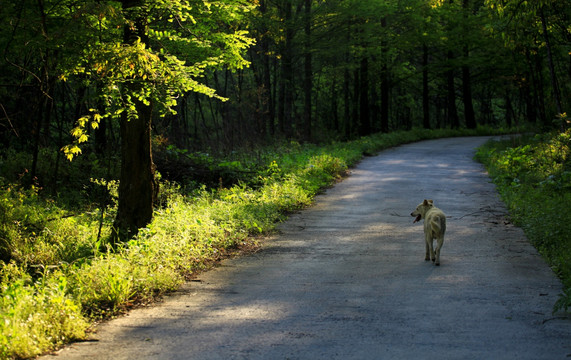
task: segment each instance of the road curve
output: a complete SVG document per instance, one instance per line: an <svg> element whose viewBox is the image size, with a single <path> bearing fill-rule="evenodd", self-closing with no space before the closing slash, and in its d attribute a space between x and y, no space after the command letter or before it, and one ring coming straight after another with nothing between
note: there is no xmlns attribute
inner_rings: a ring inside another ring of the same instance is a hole
<svg viewBox="0 0 571 360"><path fill-rule="evenodd" d="M552 306L561 290L560 282L526 239L522 231L508 222L505 209L482 166L472 160L474 149L488 139L483 137L430 140L398 147L365 159L352 171L352 175L317 198L314 206L294 215L279 227L281 233L268 241L260 252L246 257L226 260L218 267L205 273L153 308L134 310L126 316L100 325L89 341L74 344L54 354L42 358L49 360L76 359L344 359L564 359L571 356L571 319L551 314ZM447 214L448 225L439 268L424 260L423 228L409 214L424 198L431 199Z"/></svg>

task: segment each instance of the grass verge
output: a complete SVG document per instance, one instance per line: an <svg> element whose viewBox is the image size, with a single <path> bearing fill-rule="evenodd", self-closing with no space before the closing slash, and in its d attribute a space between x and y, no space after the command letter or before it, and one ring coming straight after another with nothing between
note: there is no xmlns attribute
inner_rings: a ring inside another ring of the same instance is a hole
<svg viewBox="0 0 571 360"><path fill-rule="evenodd" d="M478 150L476 158L486 166L504 201L507 205L513 222L524 230L527 237L538 250L562 281L564 290L559 299L554 305L554 313L561 310L568 311L571 307L571 225L567 209L571 201L571 130L562 133L558 132L543 135L515 137L510 140L489 142Z"/></svg>
<svg viewBox="0 0 571 360"><path fill-rule="evenodd" d="M256 236L270 234L277 223L284 220L289 212L308 206L322 189L331 185L364 156L400 144L443 137L497 134L503 132L486 129L472 130L419 130L379 134L346 143L337 143L321 146L290 143L284 146L259 151L254 155L240 155L223 163L237 169L256 169L248 172L248 177L229 187L208 188L203 186L188 193L182 184L163 182L161 206L156 209L153 221L132 240L114 253L105 251L105 236L109 231L116 208L115 201L107 201L103 204L84 204L85 211L71 215L57 199L40 196L40 189L34 188L25 190L16 183L0 178L0 256L9 255L10 262L0 261L0 358L29 358L52 350L68 342L84 338L91 324L97 320L113 317L131 307L147 303L167 292L176 290L188 277L206 268L236 249L255 247ZM114 181L96 180L89 186L103 188L113 198L117 185Z"/></svg>

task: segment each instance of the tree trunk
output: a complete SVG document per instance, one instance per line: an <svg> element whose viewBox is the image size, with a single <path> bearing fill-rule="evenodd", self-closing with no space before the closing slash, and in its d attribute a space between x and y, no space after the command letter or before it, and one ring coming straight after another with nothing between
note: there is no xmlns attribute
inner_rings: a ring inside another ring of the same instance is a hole
<svg viewBox="0 0 571 360"><path fill-rule="evenodd" d="M350 106L351 102L350 95L350 73L348 68L346 67L344 71L343 91L344 95L344 110L343 114L344 120L344 129L345 139L347 140L351 138L352 130L351 112L351 108Z"/></svg>
<svg viewBox="0 0 571 360"><path fill-rule="evenodd" d="M429 90L428 67L428 46L425 44L423 44L423 57L422 61L423 85L423 93L422 97L423 109L423 127L426 129L430 129L430 118L429 95Z"/></svg>
<svg viewBox="0 0 571 360"><path fill-rule="evenodd" d="M291 138L293 130L292 112L293 98L293 87L292 50L293 31L291 22L292 20L292 4L291 0L288 0L284 2L282 9L285 25L285 39L282 51L281 78L280 91L280 101L278 113L278 119L280 130L287 138Z"/></svg>
<svg viewBox="0 0 571 360"><path fill-rule="evenodd" d="M477 125L474 112L472 94L471 80L470 69L468 65L469 53L469 47L466 42L463 48L464 54L464 63L461 69L462 71L462 87L464 110L465 121L467 129L475 129ZM469 0L463 0L462 5L464 12L464 16L466 20L466 23L468 23L468 17L470 13L470 5Z"/></svg>
<svg viewBox="0 0 571 360"><path fill-rule="evenodd" d="M264 111L263 117L266 119L264 123L266 127L269 126L269 133L273 136L275 132L274 122L275 120L275 105L274 107L275 100L272 92L271 75L269 48L270 45L268 35L264 33L268 31L264 24L263 30L263 35L261 41L263 69L263 74L264 94L266 95ZM260 11L263 15L267 10L267 1L260 1Z"/></svg>
<svg viewBox="0 0 571 360"><path fill-rule="evenodd" d="M360 98L361 94L360 92L361 88L360 81L360 68L355 68L353 72L354 73L353 78L354 76L353 82L354 80L353 87L353 97L352 106L353 104L352 122L353 122L356 135L360 135L361 127L359 122L360 118L359 116L360 104Z"/></svg>
<svg viewBox="0 0 571 360"><path fill-rule="evenodd" d="M550 71L551 81L554 96L557 110L558 114L562 114L563 112L562 104L561 99L561 95L559 89L555 70L553 62L552 53L549 36L547 30L547 24L545 16L543 6L540 9L540 15L541 19L544 38L546 45L547 54L548 62L548 66Z"/></svg>
<svg viewBox="0 0 571 360"><path fill-rule="evenodd" d="M334 78L331 88L331 97L330 95L331 102L330 104L331 108L330 112L332 115L331 114L332 124L332 129L338 134L340 130L339 125L338 102L338 93L336 89L336 82Z"/></svg>
<svg viewBox="0 0 571 360"><path fill-rule="evenodd" d="M143 104L137 104L139 118L127 120L126 115L122 117L120 126L121 140L121 166L118 209L114 225L113 246L117 245L118 241L124 241L135 235L140 228L144 227L152 220L153 206L158 190L158 184L155 179L154 173L155 169L151 153L151 108Z"/></svg>
<svg viewBox="0 0 571 360"><path fill-rule="evenodd" d="M460 127L456 104L455 87L454 72L454 68L452 62L454 55L451 49L447 51L448 69L446 73L447 91L447 119L449 124L455 129ZM449 0L449 4L452 5L454 2L454 0Z"/></svg>
<svg viewBox="0 0 571 360"><path fill-rule="evenodd" d="M353 130L352 124L351 113L351 94L350 89L351 79L349 67L346 65L344 69L343 89L344 99L344 109L343 113L344 123L344 129L345 139L347 140L351 139ZM351 26L348 26L346 32L346 41L348 42L351 38L352 35ZM344 55L345 64L349 64L351 56L347 51Z"/></svg>
<svg viewBox="0 0 571 360"><path fill-rule="evenodd" d="M525 103L525 116L528 122L535 123L537 120L537 111L536 113L537 106L535 100L534 102L534 97L531 91L532 83L531 85L528 79L532 76L533 70L534 69L530 69L531 72L525 75L526 80L525 80L524 84L521 89L523 99Z"/></svg>
<svg viewBox="0 0 571 360"><path fill-rule="evenodd" d="M359 113L360 125L360 136L367 136L371 134L371 127L369 105L369 72L368 59L365 54L361 62L360 71L359 104L360 109Z"/></svg>
<svg viewBox="0 0 571 360"><path fill-rule="evenodd" d="M517 119L516 119L510 96L508 91L506 89L505 100L505 108L506 114L505 112L506 126L509 128L511 128L514 121L517 123Z"/></svg>
<svg viewBox="0 0 571 360"><path fill-rule="evenodd" d="M470 71L468 66L464 65L462 68L462 80L463 98L466 127L469 129L475 129L477 125L476 123L472 97L471 80ZM466 47L465 49L466 59L468 56L468 51Z"/></svg>
<svg viewBox="0 0 571 360"><path fill-rule="evenodd" d="M128 119L127 112L123 112L120 125L121 143L121 166L118 209L113 228L111 240L112 247L116 247L120 241L124 241L135 235L140 228L144 227L152 220L153 206L158 190L158 185L154 175L155 167L152 160L151 145L151 130L152 108L136 100L135 105L138 116L134 119ZM134 19L134 28L125 25L124 32L124 44L133 44L138 38L144 43L149 43L146 34L146 19L139 15ZM123 10L127 13L130 8L141 4L140 1L123 0ZM125 85L127 92L137 90L135 85Z"/></svg>
<svg viewBox="0 0 571 360"><path fill-rule="evenodd" d="M381 56L382 60L381 75L381 95L380 93L381 101L380 128L382 133L389 133L389 93L390 89L389 84L388 68L386 56L387 50L387 45L386 41L381 41ZM386 28L386 18L381 18L381 26Z"/></svg>
<svg viewBox="0 0 571 360"><path fill-rule="evenodd" d="M305 34L306 38L305 49L304 74L304 111L303 138L307 141L311 141L312 133L311 134L312 124L312 90L313 86L312 71L311 37L311 0L305 0Z"/></svg>
<svg viewBox="0 0 571 360"><path fill-rule="evenodd" d="M41 55L42 61L39 87L38 102L38 111L33 122L33 156L30 172L29 185L32 185L36 179L37 173L38 159L41 139L42 127L45 129L45 133L49 135L50 122L51 115L53 108L53 102L55 79L50 74L49 70L51 54L49 48ZM47 23L43 0L38 0L37 3L40 14L41 26L41 32L46 41L48 40L48 34Z"/></svg>
<svg viewBox="0 0 571 360"><path fill-rule="evenodd" d="M452 51L448 51L449 68L446 73L447 89L447 116L448 122L451 126L451 127L456 129L460 127L456 104L454 73L451 62L453 55Z"/></svg>
<svg viewBox="0 0 571 360"><path fill-rule="evenodd" d="M547 117L545 103L544 83L543 72L543 66L542 59L537 53L534 56L535 63L534 74L534 83L536 100L538 104L539 111L539 115L542 123L545 127L551 126L551 121Z"/></svg>

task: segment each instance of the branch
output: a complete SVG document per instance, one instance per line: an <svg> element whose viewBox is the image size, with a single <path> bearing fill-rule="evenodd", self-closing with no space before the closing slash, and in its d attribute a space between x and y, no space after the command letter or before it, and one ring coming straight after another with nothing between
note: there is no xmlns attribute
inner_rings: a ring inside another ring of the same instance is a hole
<svg viewBox="0 0 571 360"><path fill-rule="evenodd" d="M0 102L0 107L1 107L5 115L6 121L7 119L9 126L10 124L10 129L14 132L17 137L19 137L19 135L17 131L14 127L12 123L8 114L3 105Z"/></svg>

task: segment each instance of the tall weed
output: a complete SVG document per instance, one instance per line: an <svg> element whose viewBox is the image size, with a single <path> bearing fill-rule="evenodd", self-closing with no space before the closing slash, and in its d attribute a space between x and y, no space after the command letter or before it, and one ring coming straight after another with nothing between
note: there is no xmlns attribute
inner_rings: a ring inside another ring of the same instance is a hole
<svg viewBox="0 0 571 360"><path fill-rule="evenodd" d="M31 277L13 264L3 265L0 271L1 276L0 299L0 357L5 358L17 357L22 358L30 358L70 341L84 338L88 323L81 313L81 307L68 293L68 285L66 277L60 273L46 275L36 283L32 282Z"/></svg>

